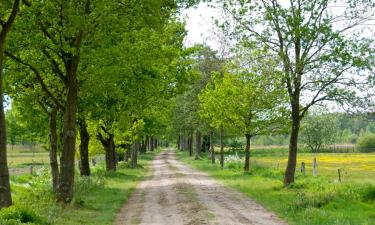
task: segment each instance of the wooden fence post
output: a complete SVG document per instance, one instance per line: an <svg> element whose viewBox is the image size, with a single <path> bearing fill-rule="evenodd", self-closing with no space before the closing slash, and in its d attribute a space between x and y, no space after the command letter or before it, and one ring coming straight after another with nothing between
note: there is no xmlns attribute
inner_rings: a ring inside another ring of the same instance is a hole
<svg viewBox="0 0 375 225"><path fill-rule="evenodd" d="M301 172L302 172L305 177L306 175L306 173L305 162L302 162L301 165Z"/></svg>

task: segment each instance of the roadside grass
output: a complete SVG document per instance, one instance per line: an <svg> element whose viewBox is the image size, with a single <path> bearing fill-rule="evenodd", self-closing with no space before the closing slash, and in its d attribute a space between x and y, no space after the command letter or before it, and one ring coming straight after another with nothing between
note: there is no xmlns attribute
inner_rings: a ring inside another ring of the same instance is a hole
<svg viewBox="0 0 375 225"><path fill-rule="evenodd" d="M92 168L92 176L88 177L81 177L76 173L75 186L75 197L70 205L63 207L54 202L48 166L38 170L34 176L28 174L16 176L11 176L11 185L15 206L24 209L31 209L42 219L43 223L39 221L37 224L60 224L69 225L88 224L86 225L96 224L101 225L112 224L118 212L124 203L135 189L137 184L148 174L150 162L158 151L145 154L139 156L139 166L135 169L130 169L127 163L120 162L116 172L106 172L102 163Z"/></svg>
<svg viewBox="0 0 375 225"><path fill-rule="evenodd" d="M307 177L297 172L295 184L288 188L283 188L283 173L286 161L286 157L274 156L276 157L254 155L251 162L251 173L245 175L242 170L242 161L227 163L223 171L218 164L213 165L205 155L201 161L189 157L187 152L177 152L178 158L184 162L198 169L207 173L225 185L244 193L255 201L278 214L283 219L291 224L306 225L375 225L375 175L374 171L375 159L375 154L318 154L318 177L313 177L311 170L308 166L308 162L312 160L312 154L299 154L299 162L306 161ZM338 181L337 174L338 166L350 172L344 176L342 184Z"/></svg>

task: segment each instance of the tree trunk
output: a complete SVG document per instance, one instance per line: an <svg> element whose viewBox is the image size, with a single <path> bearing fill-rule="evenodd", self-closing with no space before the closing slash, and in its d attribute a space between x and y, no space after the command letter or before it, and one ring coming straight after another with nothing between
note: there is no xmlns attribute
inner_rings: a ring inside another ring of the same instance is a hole
<svg viewBox="0 0 375 225"><path fill-rule="evenodd" d="M157 149L158 147L158 141L156 137L154 140L154 148Z"/></svg>
<svg viewBox="0 0 375 225"><path fill-rule="evenodd" d="M81 139L80 146L80 175L83 176L90 176L89 154L88 150L90 137L87 128L86 120L83 118L79 120L80 132L80 141Z"/></svg>
<svg viewBox="0 0 375 225"><path fill-rule="evenodd" d="M208 135L204 135L203 137L202 148L202 152L208 152L210 148L210 136Z"/></svg>
<svg viewBox="0 0 375 225"><path fill-rule="evenodd" d="M6 132L5 115L3 102L4 102L3 88L4 70L4 54L5 48L6 38L12 26L19 11L20 0L14 0L13 6L10 15L7 20L1 25L0 40L0 209L6 207L10 206L12 203L10 184L9 177L9 173L7 161L7 150L6 139L7 141Z"/></svg>
<svg viewBox="0 0 375 225"><path fill-rule="evenodd" d="M137 166L138 150L139 146L139 142L137 139L133 144L131 150L132 148L131 155L131 168L136 168Z"/></svg>
<svg viewBox="0 0 375 225"><path fill-rule="evenodd" d="M251 135L247 134L245 135L246 139L246 144L245 155L245 159L244 172L249 172L250 170L250 145Z"/></svg>
<svg viewBox="0 0 375 225"><path fill-rule="evenodd" d="M60 172L58 190L57 201L63 203L68 203L72 200L73 196L74 182L74 176L76 136L76 121L78 89L77 74L78 65L80 60L79 56L73 56L67 60L66 66L67 84L67 90L68 90L65 108L63 123L63 143L61 156L60 161Z"/></svg>
<svg viewBox="0 0 375 225"><path fill-rule="evenodd" d="M3 70L4 53L5 37L4 40L0 40L0 97L0 152L0 209L6 207L10 206L12 203L11 192L10 188L9 173L7 162L7 154L6 137L6 133L5 116L3 102L4 102L3 89L3 76L4 68Z"/></svg>
<svg viewBox="0 0 375 225"><path fill-rule="evenodd" d="M202 143L202 139L200 131L196 131L196 143L195 156L195 160L196 160L200 159L201 151Z"/></svg>
<svg viewBox="0 0 375 225"><path fill-rule="evenodd" d="M142 137L142 140L140 148L140 153L146 153L146 144L144 139Z"/></svg>
<svg viewBox="0 0 375 225"><path fill-rule="evenodd" d="M213 131L211 131L210 134L210 140L211 156L211 160L212 164L215 164L215 153L214 146L213 135Z"/></svg>
<svg viewBox="0 0 375 225"><path fill-rule="evenodd" d="M125 150L125 160L124 158L125 162L128 162L130 157L131 157L131 148L130 150L131 146L127 144L127 146Z"/></svg>
<svg viewBox="0 0 375 225"><path fill-rule="evenodd" d="M284 181L284 185L287 186L292 183L294 182L296 165L297 159L298 137L300 125L299 110L299 106L293 104L292 107L292 123L290 139L289 148L289 152L288 161L285 173Z"/></svg>
<svg viewBox="0 0 375 225"><path fill-rule="evenodd" d="M151 136L150 141L150 151L154 151L154 138L155 137Z"/></svg>
<svg viewBox="0 0 375 225"><path fill-rule="evenodd" d="M178 135L177 142L177 148L179 151L180 149L181 151L180 146L181 135Z"/></svg>
<svg viewBox="0 0 375 225"><path fill-rule="evenodd" d="M53 192L57 194L58 186L58 181L59 173L57 155L57 141L58 143L57 136L57 111L58 110L54 109L50 112L50 119L49 123L50 127L50 152L49 152L51 171L52 182Z"/></svg>
<svg viewBox="0 0 375 225"><path fill-rule="evenodd" d="M192 145L193 139L192 135L193 137L193 132L191 129L188 140L188 144L189 156L192 156L193 152L192 153L193 149L193 145L192 147L193 143Z"/></svg>
<svg viewBox="0 0 375 225"><path fill-rule="evenodd" d="M109 136L104 146L105 150L106 164L106 170L109 171L116 171L116 156L115 149L114 136L113 134L109 134Z"/></svg>
<svg viewBox="0 0 375 225"><path fill-rule="evenodd" d="M222 169L224 166L224 144L223 140L224 136L224 131L223 127L221 127L220 134L220 164Z"/></svg>
<svg viewBox="0 0 375 225"><path fill-rule="evenodd" d="M150 151L149 144L149 137L150 136L146 135L146 139L145 144L146 148L146 152L149 151Z"/></svg>
<svg viewBox="0 0 375 225"><path fill-rule="evenodd" d="M186 139L185 132L184 133L181 137L181 150L184 151L187 149Z"/></svg>

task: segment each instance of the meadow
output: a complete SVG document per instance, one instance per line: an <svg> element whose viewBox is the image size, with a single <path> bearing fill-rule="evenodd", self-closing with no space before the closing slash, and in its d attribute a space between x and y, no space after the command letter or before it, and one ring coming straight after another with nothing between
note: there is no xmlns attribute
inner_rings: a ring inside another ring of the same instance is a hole
<svg viewBox="0 0 375 225"><path fill-rule="evenodd" d="M341 225L345 224L362 225L375 225L375 153L325 153L317 154L318 168L318 177L312 177L312 163L313 155L309 153L300 153L298 157L298 166L296 174L296 182L288 188L283 187L283 173L286 165L287 157L285 149L275 148L271 151L262 151L262 149L255 149L251 158L251 173L243 174L243 153L226 153L224 170L219 167L218 162L213 166L205 154L201 160L192 160L186 152L178 152L179 159L192 166L207 173L227 186L242 192L267 208L275 212L290 224L307 225ZM302 162L306 162L306 177L298 171ZM338 169L342 170L342 182L338 178Z"/></svg>
<svg viewBox="0 0 375 225"><path fill-rule="evenodd" d="M34 161L48 163L48 158L45 157L46 152L38 151L33 156L19 150L9 154L15 159L11 169L20 169L20 173L11 174L11 186L14 199L14 205L9 208L2 210L0 214L0 225L5 218L5 224L14 225L19 224L19 222L30 222L26 224L58 224L70 225L87 224L102 224L100 225L112 224L119 210L130 195L134 191L137 184L148 174L149 168L149 163L158 151L150 152L140 155L139 160L139 166L134 169L129 168L128 164L124 162L119 162L117 172L106 172L104 162L100 161L97 165L91 167L92 175L89 177L80 177L78 171L76 173L75 185L74 187L75 197L69 205L61 206L56 203L52 192L51 179L49 169L49 165L40 165L34 169L32 176L26 166Z"/></svg>

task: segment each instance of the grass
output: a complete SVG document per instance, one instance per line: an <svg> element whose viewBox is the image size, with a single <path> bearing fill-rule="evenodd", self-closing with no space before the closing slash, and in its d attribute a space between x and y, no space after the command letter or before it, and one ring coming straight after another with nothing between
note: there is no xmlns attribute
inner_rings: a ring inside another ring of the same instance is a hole
<svg viewBox="0 0 375 225"><path fill-rule="evenodd" d="M30 172L30 166L39 167L47 165L49 162L49 153L42 148L42 146L37 145L32 147L25 145L17 145L13 146L8 146L7 153L8 166L12 175L18 175L25 174Z"/></svg>
<svg viewBox="0 0 375 225"><path fill-rule="evenodd" d="M75 198L71 204L63 208L55 203L51 189L50 178L48 169L41 169L35 176L26 175L12 176L11 181L12 191L15 205L32 209L46 221L46 224L60 224L69 225L88 224L86 225L97 224L103 225L112 224L118 212L124 203L135 189L136 185L148 174L149 167L149 163L153 158L156 152L142 155L139 158L139 167L135 169L130 169L126 163L119 163L117 172L106 172L102 164L92 168L93 173L90 178L82 178L76 175L75 190Z"/></svg>
<svg viewBox="0 0 375 225"><path fill-rule="evenodd" d="M299 156L299 162L304 161L307 163L307 171L308 175L305 177L298 173L296 177L296 183L288 188L284 188L282 181L286 160L286 156L271 156L255 155L252 159L252 172L249 174L244 174L242 170L242 161L228 163L223 171L218 165L212 165L206 156L201 160L194 160L188 156L187 152L178 152L178 158L198 169L206 172L227 186L242 192L267 208L275 212L282 218L291 224L306 225L342 225L346 224L361 225L371 225L375 224L375 178L374 174L375 154L324 154L318 155L318 177L312 177L310 163L313 155L304 153ZM337 182L337 168L341 168L348 172L344 177L343 183Z"/></svg>

